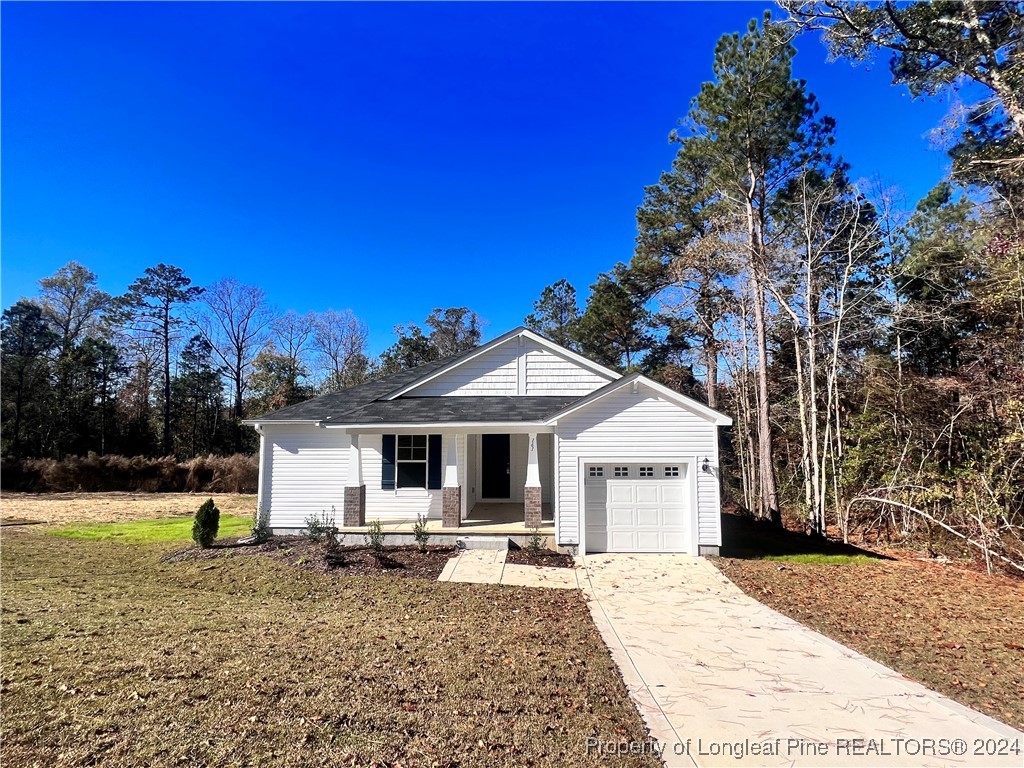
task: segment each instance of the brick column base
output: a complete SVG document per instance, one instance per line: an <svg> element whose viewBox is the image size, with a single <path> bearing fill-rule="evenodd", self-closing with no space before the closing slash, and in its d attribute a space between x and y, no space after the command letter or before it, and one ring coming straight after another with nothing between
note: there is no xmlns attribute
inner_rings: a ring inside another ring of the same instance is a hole
<svg viewBox="0 0 1024 768"><path fill-rule="evenodd" d="M455 487L444 487L442 490L442 526L445 528L455 528L460 527L461 521L461 486Z"/></svg>
<svg viewBox="0 0 1024 768"><path fill-rule="evenodd" d="M528 486L524 488L525 526L530 529L540 528L542 523L542 491L541 487L533 486Z"/></svg>
<svg viewBox="0 0 1024 768"><path fill-rule="evenodd" d="M343 516L342 523L343 527L360 527L365 525L366 489L365 485L359 486L346 486L344 489L344 497Z"/></svg>

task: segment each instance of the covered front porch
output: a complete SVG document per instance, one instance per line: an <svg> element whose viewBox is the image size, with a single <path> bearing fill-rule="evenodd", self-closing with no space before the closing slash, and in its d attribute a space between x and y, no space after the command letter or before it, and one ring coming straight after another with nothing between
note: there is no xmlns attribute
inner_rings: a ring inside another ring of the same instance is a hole
<svg viewBox="0 0 1024 768"><path fill-rule="evenodd" d="M549 427L503 424L481 425L450 432L441 425L423 428L407 426L376 433L350 430L351 450L345 487L342 531L364 529L367 522L379 519L385 531L410 531L420 513L428 519L428 530L441 532L458 531L495 534L554 533L554 436ZM373 471L380 468L380 482Z"/></svg>
<svg viewBox="0 0 1024 768"><path fill-rule="evenodd" d="M543 504L541 512L541 525L535 528L527 527L522 504L503 502L479 502L473 508L466 519L462 520L458 526L446 526L443 519L427 519L427 530L432 534L449 534L519 536L532 534L536 530L541 536L553 536L555 531L551 504ZM413 528L417 522L416 518L380 519L382 530L386 533L412 534ZM353 533L366 534L367 525L359 526L341 526L338 533Z"/></svg>

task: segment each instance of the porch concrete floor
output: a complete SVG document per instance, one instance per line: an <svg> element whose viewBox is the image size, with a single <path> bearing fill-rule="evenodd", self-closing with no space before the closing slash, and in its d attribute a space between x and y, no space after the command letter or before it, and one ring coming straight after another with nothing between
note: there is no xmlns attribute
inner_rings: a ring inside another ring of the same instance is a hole
<svg viewBox="0 0 1024 768"><path fill-rule="evenodd" d="M445 528L440 519L431 519L427 521L427 530L432 533L457 533L471 535L527 535L533 531L525 525L523 503L486 502L476 504L465 521L457 528ZM413 527L417 522L415 518L381 519L382 530L387 533L412 533ZM538 533L547 536L553 536L555 532L552 509L548 503L542 506L542 524ZM365 533L366 527L339 527L339 533Z"/></svg>

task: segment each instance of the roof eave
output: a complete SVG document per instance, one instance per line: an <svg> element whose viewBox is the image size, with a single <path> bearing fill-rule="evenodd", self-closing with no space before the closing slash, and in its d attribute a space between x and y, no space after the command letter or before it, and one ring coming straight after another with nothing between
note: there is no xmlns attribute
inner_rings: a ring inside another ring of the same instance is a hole
<svg viewBox="0 0 1024 768"><path fill-rule="evenodd" d="M728 426L732 424L731 417L696 401L638 373L634 373L612 382L549 417L545 422L550 425L556 425L558 420L578 411L634 382L640 383L666 398L673 401L681 407L687 409L716 426Z"/></svg>

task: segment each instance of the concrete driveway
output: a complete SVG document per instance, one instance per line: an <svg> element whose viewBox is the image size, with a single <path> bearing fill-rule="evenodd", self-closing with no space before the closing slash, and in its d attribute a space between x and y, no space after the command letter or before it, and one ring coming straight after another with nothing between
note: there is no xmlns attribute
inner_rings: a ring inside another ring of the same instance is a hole
<svg viewBox="0 0 1024 768"><path fill-rule="evenodd" d="M637 555L617 554L580 557L586 571L579 576L593 616L668 766L762 765L767 766L929 766L933 765L1024 766L1024 734L925 688L749 598L704 559L680 555ZM611 753L630 745L604 743L591 746Z"/></svg>

